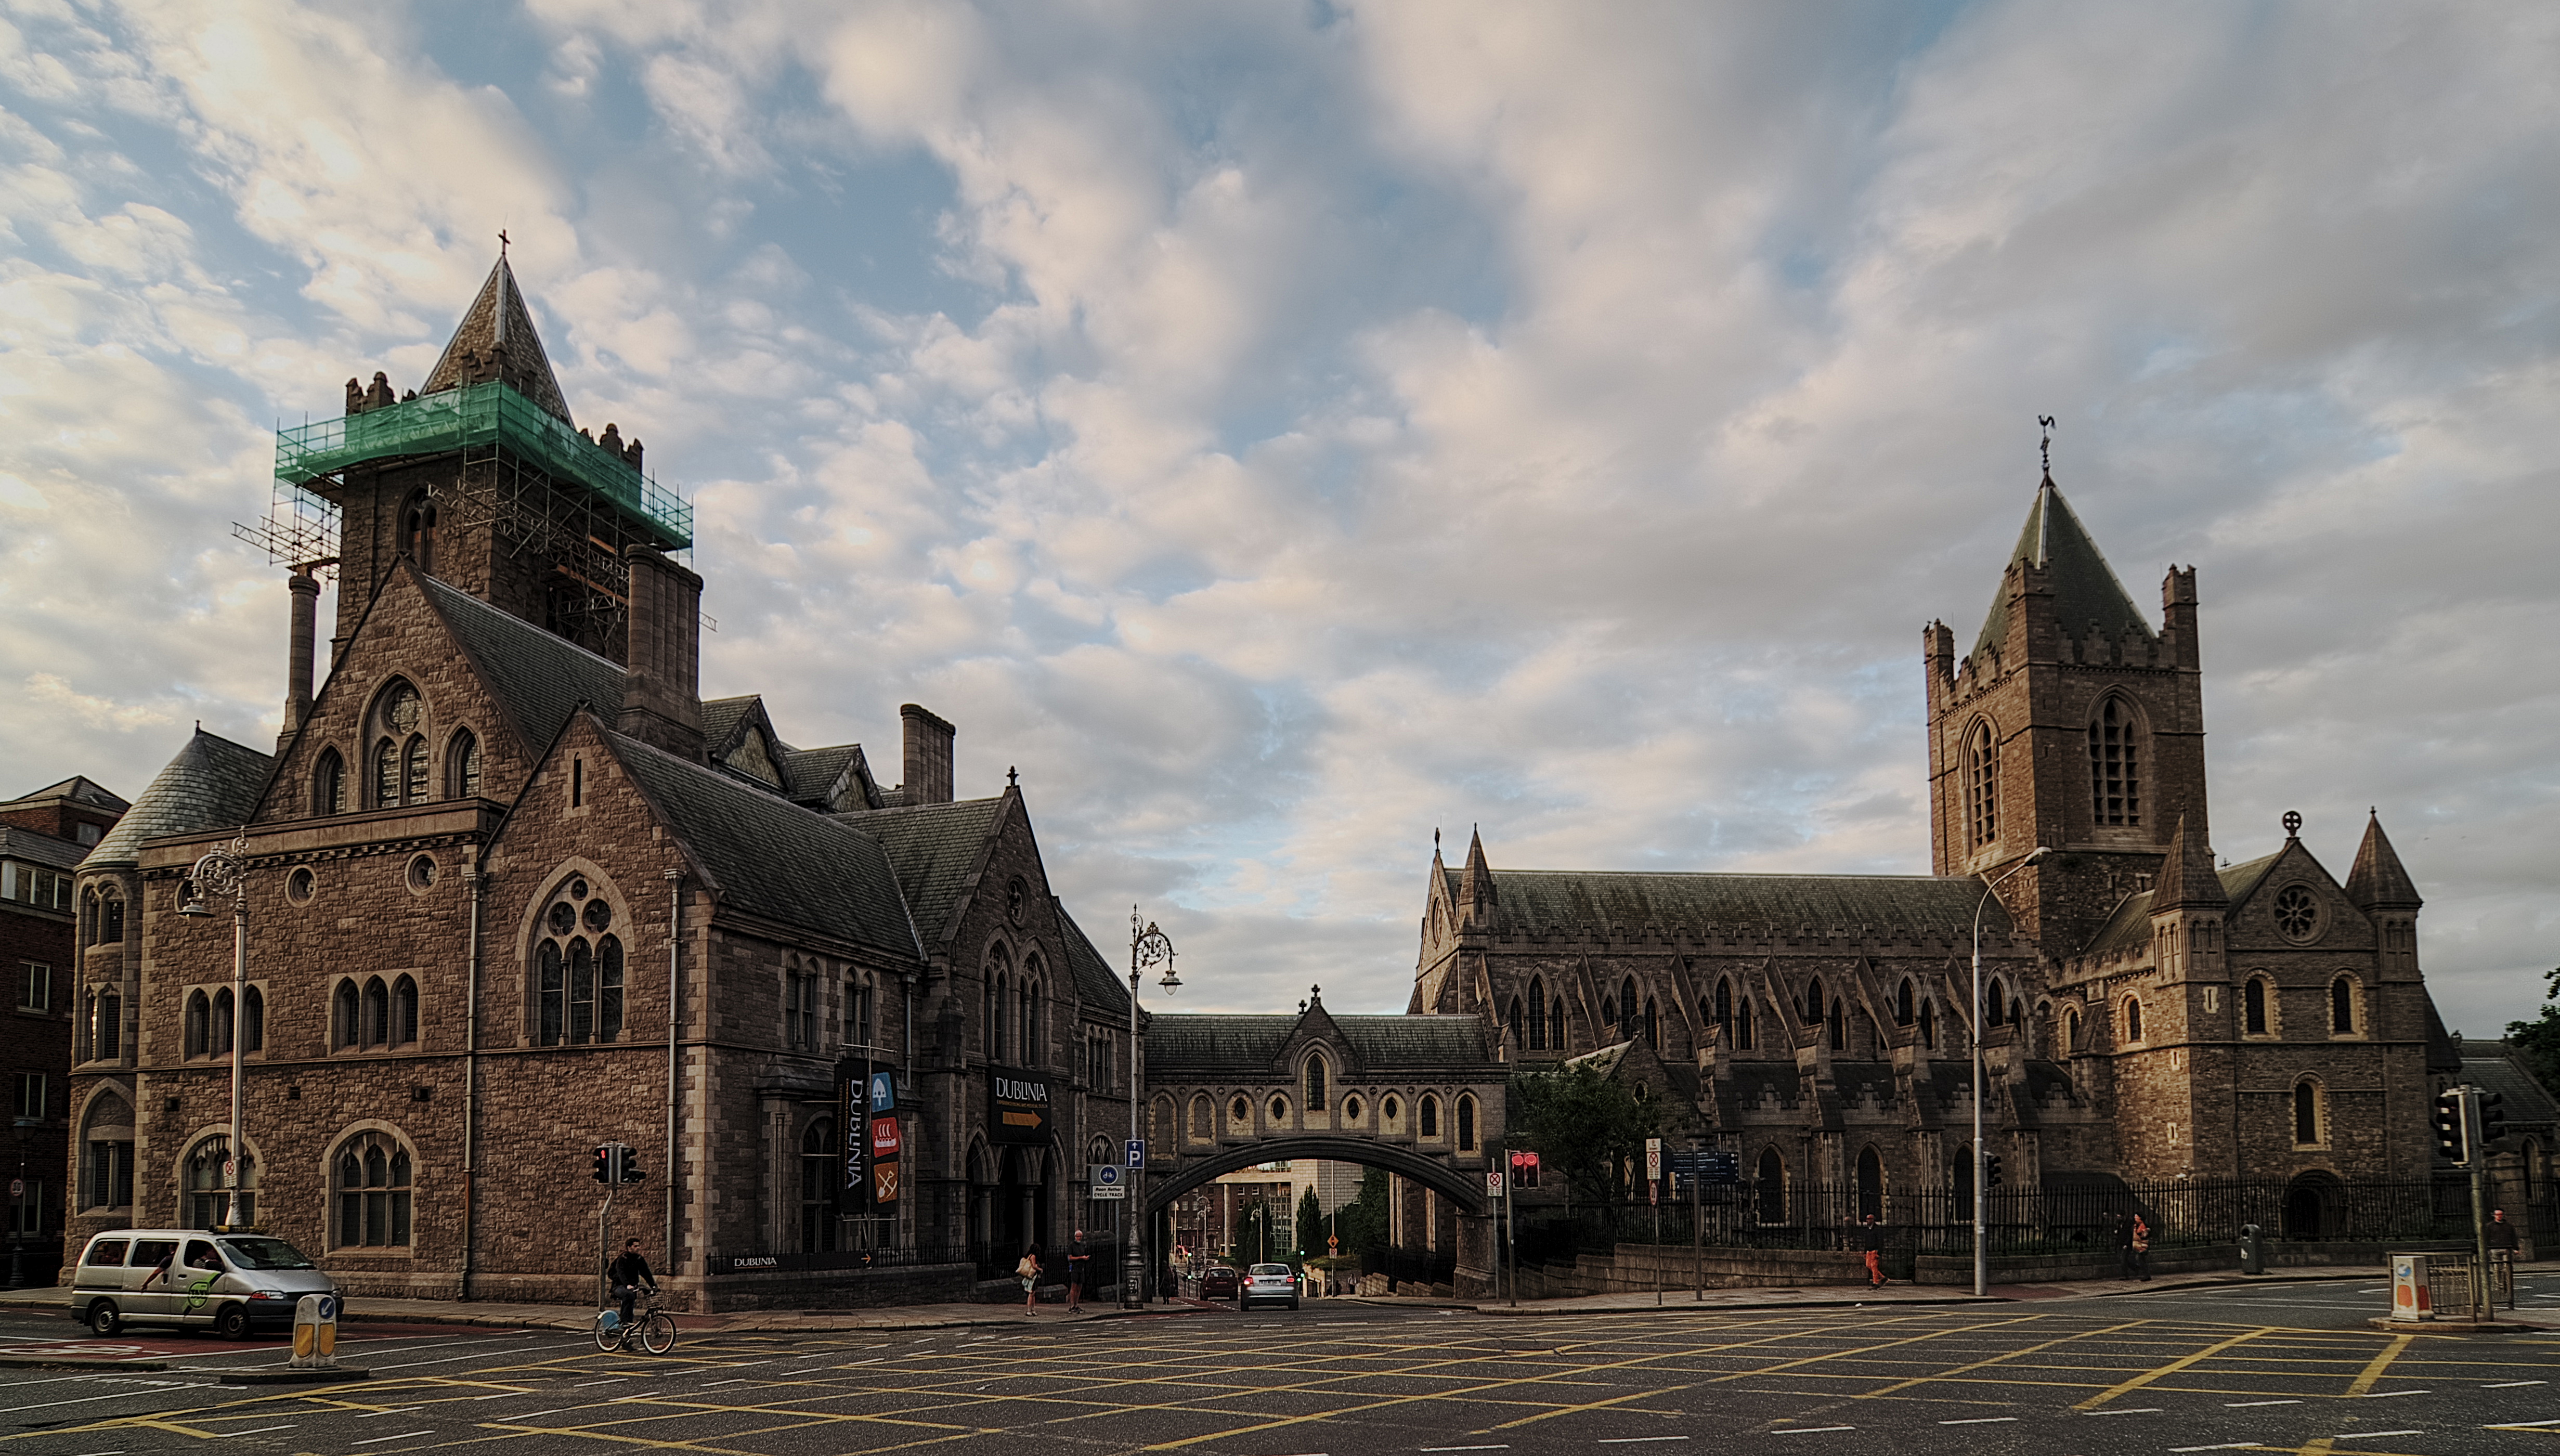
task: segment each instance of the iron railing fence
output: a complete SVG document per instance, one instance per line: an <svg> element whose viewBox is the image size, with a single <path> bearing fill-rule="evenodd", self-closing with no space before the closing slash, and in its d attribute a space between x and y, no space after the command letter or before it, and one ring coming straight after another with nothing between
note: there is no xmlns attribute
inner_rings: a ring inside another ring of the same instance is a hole
<svg viewBox="0 0 2560 1456"><path fill-rule="evenodd" d="M1985 1210L1987 1247L1997 1255L2028 1255L2085 1252L2113 1247L2119 1213L2139 1213L2150 1226L2153 1249L2234 1242L2244 1224L2256 1224L2264 1237L2319 1242L2438 1241L2468 1238L2471 1213L2468 1185L2460 1179L2357 1182L2242 1179L2091 1184L1989 1192ZM1850 1185L1798 1185L1770 1188L1745 1183L1706 1189L1696 1202L1518 1211L1517 1255L1522 1262L1562 1262L1582 1252L1603 1253L1620 1243L1705 1244L1718 1247L1837 1249L1854 1247L1863 1214L1878 1214L1888 1247L1922 1253L1969 1253L1973 1246L1973 1199L1970 1190L1877 1191Z"/></svg>
<svg viewBox="0 0 2560 1456"><path fill-rule="evenodd" d="M963 1246L927 1245L916 1246L809 1251L796 1250L714 1255L708 1260L710 1274L784 1271L840 1271L973 1262L977 1251Z"/></svg>

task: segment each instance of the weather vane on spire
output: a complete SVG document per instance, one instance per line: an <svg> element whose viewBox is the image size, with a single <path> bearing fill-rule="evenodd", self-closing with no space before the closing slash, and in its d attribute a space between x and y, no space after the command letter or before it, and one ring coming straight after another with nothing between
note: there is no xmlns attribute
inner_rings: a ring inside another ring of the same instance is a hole
<svg viewBox="0 0 2560 1456"><path fill-rule="evenodd" d="M2056 425L2056 418L2048 414L2042 414L2037 417L2042 431L2040 450L2044 475L2049 478L2050 472L2050 446L2052 432Z"/></svg>

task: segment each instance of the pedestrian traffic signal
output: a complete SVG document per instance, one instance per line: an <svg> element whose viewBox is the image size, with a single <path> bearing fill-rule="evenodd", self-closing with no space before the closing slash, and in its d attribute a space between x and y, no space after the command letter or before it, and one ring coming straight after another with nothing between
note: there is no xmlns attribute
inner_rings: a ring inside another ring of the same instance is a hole
<svg viewBox="0 0 2560 1456"><path fill-rule="evenodd" d="M1985 1156L1985 1186L1991 1190L2002 1187L2001 1157L1998 1154L1992 1153Z"/></svg>
<svg viewBox="0 0 2560 1456"><path fill-rule="evenodd" d="M591 1178L599 1184L610 1184L613 1171L609 1159L610 1145L598 1145L593 1151Z"/></svg>
<svg viewBox="0 0 2560 1456"><path fill-rule="evenodd" d="M2480 1125L2480 1138L2483 1149L2492 1146L2504 1137L2506 1117L2502 1109L2502 1094L2494 1091L2482 1090L2475 1094Z"/></svg>
<svg viewBox="0 0 2560 1456"><path fill-rule="evenodd" d="M2458 1165L2466 1161L2464 1118L2459 1089L2446 1089L2435 1098L2432 1119L2440 1155Z"/></svg>
<svg viewBox="0 0 2560 1456"><path fill-rule="evenodd" d="M642 1181L645 1176L638 1165L636 1149L628 1145L616 1145L616 1181L622 1184L633 1184Z"/></svg>

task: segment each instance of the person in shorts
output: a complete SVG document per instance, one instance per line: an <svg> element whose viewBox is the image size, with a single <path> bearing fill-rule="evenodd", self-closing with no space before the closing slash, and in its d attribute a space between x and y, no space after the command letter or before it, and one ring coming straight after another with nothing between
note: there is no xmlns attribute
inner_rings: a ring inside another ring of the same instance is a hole
<svg viewBox="0 0 2560 1456"><path fill-rule="evenodd" d="M1042 1271L1039 1246L1036 1242L1029 1245L1014 1271L1026 1294L1026 1304L1025 1311L1027 1316L1036 1314L1037 1290L1039 1279Z"/></svg>

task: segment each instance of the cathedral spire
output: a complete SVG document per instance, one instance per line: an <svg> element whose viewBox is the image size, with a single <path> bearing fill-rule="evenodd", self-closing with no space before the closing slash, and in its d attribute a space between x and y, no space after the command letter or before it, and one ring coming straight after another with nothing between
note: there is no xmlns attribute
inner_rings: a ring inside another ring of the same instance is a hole
<svg viewBox="0 0 2560 1456"><path fill-rule="evenodd" d="M2220 909L2228 904L2228 896L2215 870L2213 856L2200 831L2187 816L2181 815L2155 880L2150 911L2156 914L2174 909Z"/></svg>
<svg viewBox="0 0 2560 1456"><path fill-rule="evenodd" d="M542 409L564 422L573 422L503 247L502 253L418 393L427 395L493 380L502 380Z"/></svg>
<svg viewBox="0 0 2560 1456"><path fill-rule="evenodd" d="M1459 896L1462 910L1470 921L1482 924L1490 917L1491 906L1498 897L1481 840L1481 834L1479 829L1471 833L1471 842L1463 873Z"/></svg>
<svg viewBox="0 0 2560 1456"><path fill-rule="evenodd" d="M2039 482L2033 504L2007 565L2025 564L2046 573L2054 599L2054 623L2062 632L2077 637L2094 623L2110 637L2121 637L2129 628L2147 640L2157 636L2055 485L2048 471ZM1974 651L2007 647L2008 591L2005 569Z"/></svg>
<svg viewBox="0 0 2560 1456"><path fill-rule="evenodd" d="M2343 890L2351 901L2367 911L2378 908L2418 909L2424 902L2379 823L2378 814L2373 812Z"/></svg>

